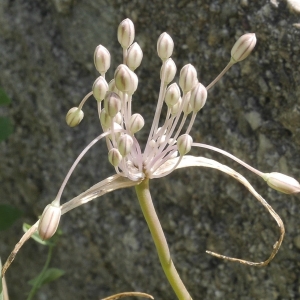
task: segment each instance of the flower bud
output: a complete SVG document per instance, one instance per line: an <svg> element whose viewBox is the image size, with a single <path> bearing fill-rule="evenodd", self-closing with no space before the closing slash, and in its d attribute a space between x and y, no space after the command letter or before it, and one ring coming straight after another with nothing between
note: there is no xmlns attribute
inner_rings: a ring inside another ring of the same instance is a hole
<svg viewBox="0 0 300 300"><path fill-rule="evenodd" d="M144 119L140 114L136 113L137 114L133 114L130 118L129 125L129 129L132 134L133 134L139 131L143 128L144 124L145 124Z"/></svg>
<svg viewBox="0 0 300 300"><path fill-rule="evenodd" d="M105 96L104 103L104 107L107 114L112 118L120 111L121 107L121 100L118 94L108 91Z"/></svg>
<svg viewBox="0 0 300 300"><path fill-rule="evenodd" d="M165 84L169 84L174 78L176 74L177 69L174 61L170 58L163 63L163 64L161 68L160 74L160 78L162 81L163 79Z"/></svg>
<svg viewBox="0 0 300 300"><path fill-rule="evenodd" d="M200 83L198 83L191 91L191 95L190 100L189 102L194 112L197 112L205 105L207 97L207 91L205 87Z"/></svg>
<svg viewBox="0 0 300 300"><path fill-rule="evenodd" d="M126 65L122 64L117 67L117 68L114 75L115 79L115 84L117 89L130 95L131 95L136 91L138 84L138 79L135 73L129 69Z"/></svg>
<svg viewBox="0 0 300 300"><path fill-rule="evenodd" d="M171 107L171 114L174 115L178 114L180 110L182 103L182 98L180 97L177 103Z"/></svg>
<svg viewBox="0 0 300 300"><path fill-rule="evenodd" d="M185 93L191 90L198 82L197 76L197 72L195 68L191 64L187 64L181 69L180 74L179 81L179 85L184 93Z"/></svg>
<svg viewBox="0 0 300 300"><path fill-rule="evenodd" d="M76 107L72 107L68 112L66 116L66 122L70 127L74 127L78 125L82 120L84 116L84 114L82 110Z"/></svg>
<svg viewBox="0 0 300 300"><path fill-rule="evenodd" d="M129 19L127 18L120 23L117 34L118 40L121 45L123 49L127 49L133 42L135 35L135 30L133 22Z"/></svg>
<svg viewBox="0 0 300 300"><path fill-rule="evenodd" d="M117 93L120 91L116 88L115 81L113 78L108 84L108 90L113 92Z"/></svg>
<svg viewBox="0 0 300 300"><path fill-rule="evenodd" d="M94 54L94 63L97 70L101 75L106 73L110 66L111 61L111 57L109 52L104 46L100 45L96 47Z"/></svg>
<svg viewBox="0 0 300 300"><path fill-rule="evenodd" d="M286 194L290 194L299 193L300 191L300 185L298 181L291 177L280 173L274 172L270 173L265 173L263 177L263 178L271 188Z"/></svg>
<svg viewBox="0 0 300 300"><path fill-rule="evenodd" d="M162 33L158 39L157 44L157 52L159 57L164 61L169 58L171 57L174 47L174 43L170 35L165 32L163 33Z"/></svg>
<svg viewBox="0 0 300 300"><path fill-rule="evenodd" d="M104 130L108 129L111 125L112 119L107 113L105 109L106 108L103 108L100 113L100 122Z"/></svg>
<svg viewBox="0 0 300 300"><path fill-rule="evenodd" d="M114 123L115 122L120 125L122 124L123 120L123 118L121 112L119 112L115 115L114 119Z"/></svg>
<svg viewBox="0 0 300 300"><path fill-rule="evenodd" d="M178 87L177 83L174 83L168 86L165 97L165 101L168 107L170 108L177 103L181 95L180 92L179 85Z"/></svg>
<svg viewBox="0 0 300 300"><path fill-rule="evenodd" d="M128 50L126 59L126 63L129 68L133 71L140 66L143 57L143 53L142 50L138 44L136 42L132 44Z"/></svg>
<svg viewBox="0 0 300 300"><path fill-rule="evenodd" d="M113 128L115 139L118 140L118 139L122 133L121 130L123 130L123 127L117 123L115 122L113 122ZM110 134L109 133L108 138L112 140L112 135ZM110 125L110 131L112 131L112 127Z"/></svg>
<svg viewBox="0 0 300 300"><path fill-rule="evenodd" d="M108 159L111 164L115 167L117 167L120 163L122 159L122 155L120 153L118 149L114 148L112 148L108 153Z"/></svg>
<svg viewBox="0 0 300 300"><path fill-rule="evenodd" d="M183 101L184 101L182 110L185 116L186 116L192 112L193 110L191 104L190 106L190 102L191 92L189 92L184 96Z"/></svg>
<svg viewBox="0 0 300 300"><path fill-rule="evenodd" d="M38 228L38 232L42 240L46 240L52 237L55 233L59 224L60 219L61 215L61 209L59 205L56 205L52 203L48 205L45 208L39 222Z"/></svg>
<svg viewBox="0 0 300 300"><path fill-rule="evenodd" d="M131 136L127 134L121 134L119 138L118 139L117 143L118 145L118 149L121 155L124 157L130 152L133 144L133 140Z"/></svg>
<svg viewBox="0 0 300 300"><path fill-rule="evenodd" d="M95 80L95 81L92 88L93 94L93 95L97 101L101 101L103 100L108 89L108 85L104 77L100 76Z"/></svg>
<svg viewBox="0 0 300 300"><path fill-rule="evenodd" d="M192 146L193 140L191 136L187 134L182 134L177 140L177 147L180 154L182 156L186 154L190 151Z"/></svg>
<svg viewBox="0 0 300 300"><path fill-rule="evenodd" d="M234 63L239 62L243 60L248 57L248 56L251 52L255 46L257 40L256 39L255 33L249 33L241 36L236 42L233 47L231 51L231 59Z"/></svg>

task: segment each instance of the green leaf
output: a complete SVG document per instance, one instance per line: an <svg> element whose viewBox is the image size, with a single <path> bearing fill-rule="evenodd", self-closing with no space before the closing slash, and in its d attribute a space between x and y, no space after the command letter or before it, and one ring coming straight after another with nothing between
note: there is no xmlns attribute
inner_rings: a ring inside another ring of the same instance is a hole
<svg viewBox="0 0 300 300"><path fill-rule="evenodd" d="M40 287L41 286L45 284L49 283L56 280L65 274L65 271L62 270L57 268L49 268L41 275L39 275L33 279L28 282L30 285L35 286L35 285Z"/></svg>
<svg viewBox="0 0 300 300"><path fill-rule="evenodd" d="M4 90L0 88L0 105L6 105L11 103L11 100L7 95Z"/></svg>
<svg viewBox="0 0 300 300"><path fill-rule="evenodd" d="M17 219L21 217L22 213L20 210L10 205L0 204L0 230L5 230L9 228Z"/></svg>
<svg viewBox="0 0 300 300"><path fill-rule="evenodd" d="M13 127L10 119L5 117L0 117L0 141L5 140L13 131Z"/></svg>

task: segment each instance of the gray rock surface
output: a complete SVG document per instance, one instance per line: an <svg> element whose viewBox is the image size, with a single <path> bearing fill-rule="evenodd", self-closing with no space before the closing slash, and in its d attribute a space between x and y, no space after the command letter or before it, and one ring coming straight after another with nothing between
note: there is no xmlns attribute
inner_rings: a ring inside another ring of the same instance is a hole
<svg viewBox="0 0 300 300"><path fill-rule="evenodd" d="M86 144L101 133L94 100L88 101L84 108L85 118L80 126L72 129L65 124L65 115L69 108L78 105L83 96L90 90L97 73L93 65L93 51L100 42L111 51L114 68L121 62L121 50L116 37L117 26L123 18L132 18L136 28L136 40L142 47L144 54L142 65L138 70L139 88L134 97L133 110L142 114L146 121L146 126L138 137L141 144L145 143L158 96L160 62L156 54L156 41L161 32L166 31L173 37L175 44L174 59L179 70L186 62L195 65L202 83L208 85L229 61L231 48L238 37L246 32L255 32L258 40L256 48L249 58L232 68L209 94L208 101L196 120L192 134L195 140L222 148L263 171L278 171L300 178L300 83L299 26L299 14L289 9L284 1L215 0L149 1L92 0L88 1L58 0L0 0L0 85L12 99L12 105L1 109L1 115L11 116L14 126L14 132L7 141L0 143L0 202L13 204L24 211L23 218L7 231L1 232L0 251L2 259L6 258L21 235L21 222L33 223L46 205L53 199L69 167ZM207 249L231 256L257 261L266 260L278 235L278 228L272 218L240 184L217 171L197 168L179 170L163 179L155 180L151 183L153 199L167 237L175 264L193 299L300 299L300 205L299 196L289 196L275 192L266 186L264 182L228 159L209 151L195 150L194 154L213 158L234 168L246 176L283 219L286 227L286 236L278 254L268 267L260 268L250 267L217 259L204 254ZM99 299L118 292L135 290L150 293L157 299L176 299L174 294L165 278L133 189L113 192L62 217L61 228L64 234L50 266L63 268L67 272L61 279L46 286L38 294L35 299ZM46 249L30 240L20 252L6 275L11 299L25 299L24 295L29 289L27 282L40 271L46 258ZM92 148L77 168L64 193L62 201L66 201L114 172L107 160L107 151L103 143ZM107 78L112 78L113 68Z"/></svg>

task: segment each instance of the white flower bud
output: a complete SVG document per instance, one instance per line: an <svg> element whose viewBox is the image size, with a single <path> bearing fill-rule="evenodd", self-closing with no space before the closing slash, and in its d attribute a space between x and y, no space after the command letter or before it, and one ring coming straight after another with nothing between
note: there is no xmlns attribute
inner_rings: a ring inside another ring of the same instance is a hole
<svg viewBox="0 0 300 300"><path fill-rule="evenodd" d="M184 96L183 101L184 101L182 110L185 116L186 116L192 112L193 110L191 105L190 104L190 99L191 93L189 92Z"/></svg>
<svg viewBox="0 0 300 300"><path fill-rule="evenodd" d="M181 95L180 92L179 85L178 87L177 83L174 83L168 86L165 97L165 101L168 107L170 108L177 103Z"/></svg>
<svg viewBox="0 0 300 300"><path fill-rule="evenodd" d="M106 108L103 108L100 113L100 122L104 130L108 129L111 125L112 118L108 115L105 109Z"/></svg>
<svg viewBox="0 0 300 300"><path fill-rule="evenodd" d="M116 88L121 91L127 93L131 95L136 91L138 84L138 79L135 73L129 69L126 65L122 64L117 67L117 68L114 75Z"/></svg>
<svg viewBox="0 0 300 300"><path fill-rule="evenodd" d="M116 122L116 123L121 125L123 121L123 118L121 112L118 112L114 118L114 122Z"/></svg>
<svg viewBox="0 0 300 300"><path fill-rule="evenodd" d="M122 159L122 155L120 153L118 149L114 148L112 148L108 153L108 159L111 164L115 167L117 167L120 163Z"/></svg>
<svg viewBox="0 0 300 300"><path fill-rule="evenodd" d="M100 45L96 47L94 54L94 63L97 70L101 75L106 73L110 66L111 61L111 57L109 52L104 46Z"/></svg>
<svg viewBox="0 0 300 300"><path fill-rule="evenodd" d="M70 127L74 127L78 125L82 120L84 116L84 114L82 110L76 107L72 107L68 112L66 116L66 122Z"/></svg>
<svg viewBox="0 0 300 300"><path fill-rule="evenodd" d="M118 40L121 45L123 49L127 49L133 42L135 35L135 30L133 22L129 19L127 18L120 23L117 34Z"/></svg>
<svg viewBox="0 0 300 300"><path fill-rule="evenodd" d="M43 212L43 213L40 219L38 228L38 232L42 240L46 240L52 237L55 233L59 224L60 219L61 215L61 209L59 205L56 205L52 203L48 205L47 205Z"/></svg>
<svg viewBox="0 0 300 300"><path fill-rule="evenodd" d="M193 140L191 136L187 134L182 134L177 140L177 147L180 154L182 156L186 154L190 151L192 146Z"/></svg>
<svg viewBox="0 0 300 300"><path fill-rule="evenodd" d="M113 122L113 123L112 127L113 125L115 139L118 140L118 139L122 133L120 130L123 130L123 127L122 126L115 122ZM108 138L112 140L112 135L110 134L109 133ZM111 127L110 125L110 129L111 131Z"/></svg>
<svg viewBox="0 0 300 300"><path fill-rule="evenodd" d="M95 80L95 81L92 88L93 94L93 95L97 101L101 101L103 100L108 89L108 85L104 77L100 76Z"/></svg>
<svg viewBox="0 0 300 300"><path fill-rule="evenodd" d="M280 173L274 172L270 173L268 173L264 174L263 178L271 188L286 194L290 194L299 193L300 191L300 185L298 181L291 177Z"/></svg>
<svg viewBox="0 0 300 300"><path fill-rule="evenodd" d="M249 33L241 36L236 42L233 47L231 51L231 57L234 62L239 62L243 60L248 57L248 56L252 51L256 44L256 38L255 33Z"/></svg>
<svg viewBox="0 0 300 300"><path fill-rule="evenodd" d="M113 92L117 93L120 91L116 88L115 81L113 78L108 84L108 90Z"/></svg>
<svg viewBox="0 0 300 300"><path fill-rule="evenodd" d="M205 87L200 83L198 83L191 91L191 95L190 100L189 102L194 112L197 112L205 105L207 97L207 91Z"/></svg>
<svg viewBox="0 0 300 300"><path fill-rule="evenodd" d="M171 107L171 114L174 115L178 114L180 110L182 103L182 98L180 97L177 103Z"/></svg>
<svg viewBox="0 0 300 300"><path fill-rule="evenodd" d="M182 91L186 93L187 92L191 90L198 82L197 76L197 72L195 68L191 64L187 64L181 69L180 73L179 82L179 86L181 87Z"/></svg>
<svg viewBox="0 0 300 300"><path fill-rule="evenodd" d="M129 68L133 71L140 66L143 57L143 53L142 50L138 44L136 42L132 44L128 50L126 59L126 63Z"/></svg>
<svg viewBox="0 0 300 300"><path fill-rule="evenodd" d="M117 143L118 145L118 149L122 156L125 157L131 150L133 144L133 140L131 136L127 134L121 134L119 138L118 139Z"/></svg>
<svg viewBox="0 0 300 300"><path fill-rule="evenodd" d="M121 100L118 94L108 91L105 96L104 101L104 107L107 114L112 118L120 111L121 107Z"/></svg>
<svg viewBox="0 0 300 300"><path fill-rule="evenodd" d="M170 35L165 32L163 33L162 33L158 39L157 44L157 51L158 55L163 61L171 57L174 47L174 43Z"/></svg>
<svg viewBox="0 0 300 300"><path fill-rule="evenodd" d="M163 80L164 78L164 83L167 84L169 84L174 78L176 74L177 69L174 61L170 58L164 62L161 68L160 75L160 79Z"/></svg>
<svg viewBox="0 0 300 300"><path fill-rule="evenodd" d="M140 114L136 113L137 114L133 114L130 118L129 125L129 129L132 134L133 134L139 131L143 128L144 124L145 124L144 119Z"/></svg>

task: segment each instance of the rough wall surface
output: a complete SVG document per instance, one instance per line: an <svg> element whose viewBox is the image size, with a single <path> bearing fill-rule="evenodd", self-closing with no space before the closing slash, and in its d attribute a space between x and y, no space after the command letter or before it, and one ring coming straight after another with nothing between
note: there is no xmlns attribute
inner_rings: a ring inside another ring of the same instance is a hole
<svg viewBox="0 0 300 300"><path fill-rule="evenodd" d="M64 123L65 113L79 102L90 89L97 74L93 65L93 51L100 42L110 50L114 67L121 62L121 49L117 42L116 31L119 22L129 16L136 26L136 40L143 49L144 59L137 73L139 77L139 88L134 97L133 109L144 116L146 125L138 139L144 144L152 120L158 94L160 62L156 54L156 39L165 30L174 38L175 46L174 59L179 70L188 61L197 67L201 83L208 85L228 62L232 45L239 36L246 32L255 32L258 40L255 50L247 60L233 67L209 94L207 103L197 118L192 134L195 140L216 146L228 151L263 171L278 171L300 178L300 84L299 27L292 25L299 21L299 16L282 1L215 0L183 1L57 0L0 0L0 85L12 99L12 104L0 113L10 116L14 124L14 134L0 144L0 203L12 203L24 211L24 217L9 230L1 233L0 250L2 259L6 258L21 234L21 222L33 223L46 205L53 199L69 167L86 144L100 133L95 102L89 101L84 108L85 118L78 128L71 129ZM283 219L286 227L286 236L278 255L269 266L262 268L249 267L216 259L205 254L205 249L236 257L257 261L265 260L278 236L278 229L272 218L240 184L217 171L196 168L177 171L165 178L151 182L153 199L167 236L175 264L193 299L300 299L300 196L288 196L269 189L263 182L228 159L207 151L197 150L195 154L213 158L234 168L246 176ZM98 299L118 292L136 290L150 293L157 299L176 299L160 267L156 252L133 190L129 189L109 194L64 216L61 225L64 236L56 250L52 266L58 266L67 272L62 278L42 289L35 299ZM40 271L46 258L45 248L29 241L20 252L6 275L11 299L25 299L24 294L30 289L26 282ZM114 172L106 161L107 151L104 144L98 144L88 153L71 178L62 200L66 201Z"/></svg>

